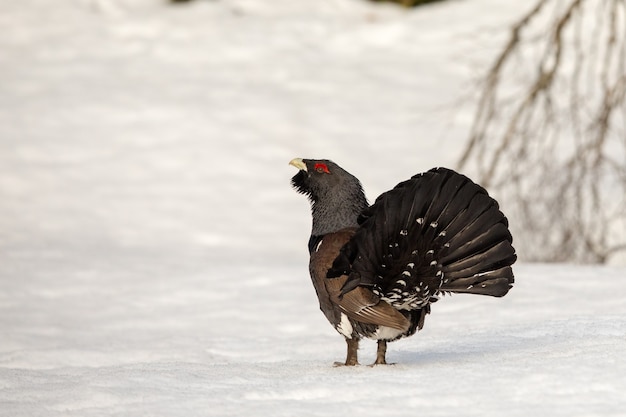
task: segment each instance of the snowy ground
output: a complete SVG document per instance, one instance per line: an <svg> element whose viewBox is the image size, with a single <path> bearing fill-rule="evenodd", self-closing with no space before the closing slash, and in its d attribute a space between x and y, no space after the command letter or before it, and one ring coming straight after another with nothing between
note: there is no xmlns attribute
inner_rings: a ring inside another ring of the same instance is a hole
<svg viewBox="0 0 626 417"><path fill-rule="evenodd" d="M421 415L444 416L623 416L626 367L626 268L520 264L516 269L517 285L505 299L455 295L436 304L420 335L390 345L388 358L398 364L386 367L333 368L331 363L344 357L344 344L319 311L307 271L308 203L288 187L294 170L286 164L293 157L330 157L361 178L371 199L408 176L436 165L454 164L472 113L456 104L504 36L504 27L524 9L523 2L495 0L452 1L406 12L388 5L373 5L357 0L321 0L314 2L242 0L199 0L185 7L171 7L156 0L26 0L0 3L0 283L0 416L90 416L103 415L198 416ZM365 341L360 352L363 364L374 360L375 343Z"/></svg>

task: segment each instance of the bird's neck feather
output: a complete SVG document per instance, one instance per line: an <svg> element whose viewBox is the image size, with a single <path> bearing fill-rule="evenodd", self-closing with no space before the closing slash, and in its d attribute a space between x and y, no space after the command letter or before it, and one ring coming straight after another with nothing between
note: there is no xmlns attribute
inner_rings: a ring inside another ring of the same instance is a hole
<svg viewBox="0 0 626 417"><path fill-rule="evenodd" d="M358 227L357 219L359 215L364 209L368 207L368 203L362 190L358 190L350 194L341 196L337 195L330 195L322 196L312 204L312 215L313 219L312 232L312 236L322 236L349 227Z"/></svg>

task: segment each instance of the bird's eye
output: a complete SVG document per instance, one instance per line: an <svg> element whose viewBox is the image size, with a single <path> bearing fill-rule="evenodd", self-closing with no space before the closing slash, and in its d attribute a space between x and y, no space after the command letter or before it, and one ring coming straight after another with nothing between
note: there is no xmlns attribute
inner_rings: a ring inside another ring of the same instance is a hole
<svg viewBox="0 0 626 417"><path fill-rule="evenodd" d="M314 167L315 170L319 173L325 173L330 174L330 172L326 164L322 163L316 163Z"/></svg>

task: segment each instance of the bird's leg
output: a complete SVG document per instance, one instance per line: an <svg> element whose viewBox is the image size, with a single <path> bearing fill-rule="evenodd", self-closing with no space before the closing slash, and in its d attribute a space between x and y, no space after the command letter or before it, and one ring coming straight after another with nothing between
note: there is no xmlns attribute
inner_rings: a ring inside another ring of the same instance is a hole
<svg viewBox="0 0 626 417"><path fill-rule="evenodd" d="M358 351L359 339L355 338L347 339L346 337L347 349L347 355L345 363L335 362L334 366L352 366L359 365L357 351Z"/></svg>
<svg viewBox="0 0 626 417"><path fill-rule="evenodd" d="M357 353L359 344L359 340L357 337L352 339L346 339L347 347L347 355L345 365L350 366L358 365L358 355Z"/></svg>
<svg viewBox="0 0 626 417"><path fill-rule="evenodd" d="M373 365L383 365L387 364L385 356L386 356L387 342L384 340L378 340L377 353L376 360Z"/></svg>

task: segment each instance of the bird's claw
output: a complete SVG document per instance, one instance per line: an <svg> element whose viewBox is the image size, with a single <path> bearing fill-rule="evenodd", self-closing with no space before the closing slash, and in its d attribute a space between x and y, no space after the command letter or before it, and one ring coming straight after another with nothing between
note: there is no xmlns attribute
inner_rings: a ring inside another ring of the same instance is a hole
<svg viewBox="0 0 626 417"><path fill-rule="evenodd" d="M335 367L352 366L358 366L361 365L357 362L351 363L346 363L337 361L333 363L334 368Z"/></svg>
<svg viewBox="0 0 626 417"><path fill-rule="evenodd" d="M374 367L381 365L386 365L395 366L396 364L397 363L393 363L381 362L377 361L368 366L373 368Z"/></svg>

